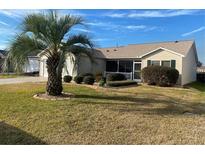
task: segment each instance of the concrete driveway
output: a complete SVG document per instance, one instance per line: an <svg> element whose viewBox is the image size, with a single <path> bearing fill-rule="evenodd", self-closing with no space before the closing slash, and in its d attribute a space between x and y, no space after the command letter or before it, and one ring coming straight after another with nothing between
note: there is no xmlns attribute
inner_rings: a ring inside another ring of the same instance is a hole
<svg viewBox="0 0 205 154"><path fill-rule="evenodd" d="M47 78L43 77L19 77L15 78L10 78L4 79L0 79L0 85L7 84L23 83L28 82L38 82L47 81Z"/></svg>

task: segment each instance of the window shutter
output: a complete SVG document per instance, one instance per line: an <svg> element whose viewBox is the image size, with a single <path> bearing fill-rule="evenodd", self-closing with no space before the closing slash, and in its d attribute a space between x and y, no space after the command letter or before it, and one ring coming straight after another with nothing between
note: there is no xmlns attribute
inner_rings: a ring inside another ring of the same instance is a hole
<svg viewBox="0 0 205 154"><path fill-rule="evenodd" d="M175 70L176 64L176 60L171 60L171 68L174 68Z"/></svg>
<svg viewBox="0 0 205 154"><path fill-rule="evenodd" d="M151 64L151 60L147 60L147 66L150 66Z"/></svg>

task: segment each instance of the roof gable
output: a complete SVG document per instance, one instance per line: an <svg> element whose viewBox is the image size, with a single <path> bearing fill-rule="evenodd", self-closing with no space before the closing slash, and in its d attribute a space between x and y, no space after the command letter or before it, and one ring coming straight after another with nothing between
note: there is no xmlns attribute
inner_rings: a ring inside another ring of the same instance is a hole
<svg viewBox="0 0 205 154"><path fill-rule="evenodd" d="M143 57L143 56L156 51L157 50L161 49L165 49L168 51L185 57L192 46L194 42L194 41L189 40L187 41L181 41L163 42L156 43L138 44L133 44L125 46L119 47L104 48L100 48L98 49L102 54L104 57L105 58L109 59L126 58L139 58Z"/></svg>
<svg viewBox="0 0 205 154"><path fill-rule="evenodd" d="M178 55L182 57L183 57L185 56L181 54L176 52L176 51L171 50L164 48L160 47L156 49L148 52L141 56L139 57L141 58L150 54L154 53L158 51L164 51L165 50L171 53Z"/></svg>

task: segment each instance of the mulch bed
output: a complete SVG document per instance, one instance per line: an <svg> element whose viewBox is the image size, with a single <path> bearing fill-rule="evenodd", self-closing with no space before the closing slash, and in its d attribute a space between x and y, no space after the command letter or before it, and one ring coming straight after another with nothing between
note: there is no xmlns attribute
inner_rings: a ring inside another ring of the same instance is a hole
<svg viewBox="0 0 205 154"><path fill-rule="evenodd" d="M37 93L39 94L35 94L33 97L37 99L46 100L55 100L53 101L58 100L68 100L74 97L74 94L70 93L62 93L61 95L57 96L51 96L45 93Z"/></svg>

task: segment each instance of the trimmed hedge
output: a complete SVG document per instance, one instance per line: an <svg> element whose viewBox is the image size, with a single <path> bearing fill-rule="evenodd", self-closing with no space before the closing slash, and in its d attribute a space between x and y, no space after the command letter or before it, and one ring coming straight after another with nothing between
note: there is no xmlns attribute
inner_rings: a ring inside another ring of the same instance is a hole
<svg viewBox="0 0 205 154"><path fill-rule="evenodd" d="M106 84L107 86L112 87L126 86L131 85L137 85L137 82L132 80L126 80L122 81L108 81Z"/></svg>
<svg viewBox="0 0 205 154"><path fill-rule="evenodd" d="M67 83L71 82L72 78L73 77L69 75L65 75L63 78L64 82L68 82Z"/></svg>
<svg viewBox="0 0 205 154"><path fill-rule="evenodd" d="M81 76L76 76L75 78L74 76L74 80L77 84L81 84L83 80L83 77Z"/></svg>
<svg viewBox="0 0 205 154"><path fill-rule="evenodd" d="M104 77L103 76L99 82L99 86L102 87L106 84L106 78Z"/></svg>
<svg viewBox="0 0 205 154"><path fill-rule="evenodd" d="M144 68L143 68L142 72L142 76L143 82L147 83L149 85L168 86L172 86L176 84L179 76L179 72L176 69L168 67L158 66L149 66Z"/></svg>
<svg viewBox="0 0 205 154"><path fill-rule="evenodd" d="M124 74L118 73L114 73L112 74L108 74L106 78L106 81L118 81L127 80Z"/></svg>
<svg viewBox="0 0 205 154"><path fill-rule="evenodd" d="M95 80L94 77L90 76L86 76L83 78L83 82L86 84L93 85Z"/></svg>
<svg viewBox="0 0 205 154"><path fill-rule="evenodd" d="M91 73L86 73L78 75L83 77L87 76L91 76L93 77L95 76Z"/></svg>

